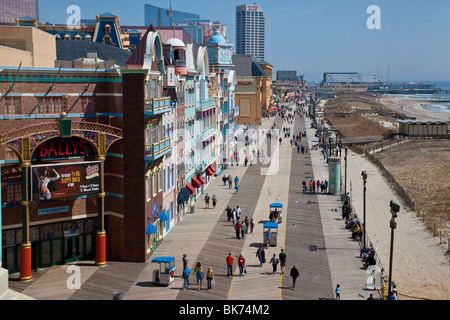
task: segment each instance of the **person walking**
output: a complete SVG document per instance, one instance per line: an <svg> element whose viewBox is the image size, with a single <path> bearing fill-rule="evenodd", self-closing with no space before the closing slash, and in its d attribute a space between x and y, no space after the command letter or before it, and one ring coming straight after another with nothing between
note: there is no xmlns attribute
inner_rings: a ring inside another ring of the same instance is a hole
<svg viewBox="0 0 450 320"><path fill-rule="evenodd" d="M195 266L193 271L196 275L197 279L197 291L200 291L204 274L204 271L203 273L201 262L197 262L196 266Z"/></svg>
<svg viewBox="0 0 450 320"><path fill-rule="evenodd" d="M213 279L214 281L214 276L213 271L211 266L209 266L206 274L207 280L207 292L210 289L212 289Z"/></svg>
<svg viewBox="0 0 450 320"><path fill-rule="evenodd" d="M245 157L244 162L245 167L247 167L248 161L248 157Z"/></svg>
<svg viewBox="0 0 450 320"><path fill-rule="evenodd" d="M230 190L232 187L232 179L230 174L228 177L228 184Z"/></svg>
<svg viewBox="0 0 450 320"><path fill-rule="evenodd" d="M234 226L236 234L237 239L240 240L240 237L241 225L239 221L236 221L235 225Z"/></svg>
<svg viewBox="0 0 450 320"><path fill-rule="evenodd" d="M340 286L338 283L335 290L336 300L340 300Z"/></svg>
<svg viewBox="0 0 450 320"><path fill-rule="evenodd" d="M265 256L264 246L261 246L257 251L256 255L258 258L260 262L260 267L262 267L263 263L267 262L266 261Z"/></svg>
<svg viewBox="0 0 450 320"><path fill-rule="evenodd" d="M246 230L245 232L246 226L245 221L242 221L240 228L242 240L246 239L245 238L245 236Z"/></svg>
<svg viewBox="0 0 450 320"><path fill-rule="evenodd" d="M237 218L237 213L235 208L233 208L232 212L233 226L237 223L238 219Z"/></svg>
<svg viewBox="0 0 450 320"><path fill-rule="evenodd" d="M217 203L217 199L215 195L213 195L212 200L213 208L215 209Z"/></svg>
<svg viewBox="0 0 450 320"><path fill-rule="evenodd" d="M232 276L232 270L234 259L231 254L230 252L226 259L227 267L227 276L228 278L231 274Z"/></svg>
<svg viewBox="0 0 450 320"><path fill-rule="evenodd" d="M190 283L189 283L191 271L186 264L184 267L183 271L182 276L184 283L183 291L184 290L186 290L187 286L189 289Z"/></svg>
<svg viewBox="0 0 450 320"><path fill-rule="evenodd" d="M244 270L245 266L245 259L242 255L241 253L239 256L238 262L239 270L240 274L239 275L241 278L243 275Z"/></svg>
<svg viewBox="0 0 450 320"><path fill-rule="evenodd" d="M182 258L183 264L183 268L188 265L188 261L186 253L185 255L184 253Z"/></svg>
<svg viewBox="0 0 450 320"><path fill-rule="evenodd" d="M253 162L253 157L254 156L250 155L249 162L250 162L250 166L252 166Z"/></svg>
<svg viewBox="0 0 450 320"><path fill-rule="evenodd" d="M276 256L276 254L273 254L273 256L270 261L271 265L272 263L273 270L273 274L276 274L277 268L278 262L279 264L279 260Z"/></svg>
<svg viewBox="0 0 450 320"><path fill-rule="evenodd" d="M204 199L205 201L205 209L208 208L209 208L210 197L209 196L207 192L206 195Z"/></svg>
<svg viewBox="0 0 450 320"><path fill-rule="evenodd" d="M226 211L227 217L227 221L230 221L232 218L232 209L228 206L227 205Z"/></svg>
<svg viewBox="0 0 450 320"><path fill-rule="evenodd" d="M284 249L281 249L281 251L279 255L280 266L281 270L281 274L284 274L285 267L286 261L286 252L285 254Z"/></svg>
<svg viewBox="0 0 450 320"><path fill-rule="evenodd" d="M295 288L296 281L299 276L299 272L297 268L296 268L294 264L292 268L291 267L290 275L292 278L293 283L292 290L296 289Z"/></svg>
<svg viewBox="0 0 450 320"><path fill-rule="evenodd" d="M251 218L250 223L250 232L253 233L253 231L255 224L253 220L253 218Z"/></svg>
<svg viewBox="0 0 450 320"><path fill-rule="evenodd" d="M238 194L239 187L239 183L237 183L235 184L236 194Z"/></svg>

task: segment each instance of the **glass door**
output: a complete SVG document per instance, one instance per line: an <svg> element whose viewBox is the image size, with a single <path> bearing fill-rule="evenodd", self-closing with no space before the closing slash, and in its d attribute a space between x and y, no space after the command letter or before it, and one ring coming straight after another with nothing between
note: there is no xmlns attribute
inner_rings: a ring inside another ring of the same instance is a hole
<svg viewBox="0 0 450 320"><path fill-rule="evenodd" d="M72 236L70 237L66 237L65 240L65 253L66 251L65 257L65 261L66 263L70 262L79 261L80 260L81 252L82 251L80 245L80 236Z"/></svg>

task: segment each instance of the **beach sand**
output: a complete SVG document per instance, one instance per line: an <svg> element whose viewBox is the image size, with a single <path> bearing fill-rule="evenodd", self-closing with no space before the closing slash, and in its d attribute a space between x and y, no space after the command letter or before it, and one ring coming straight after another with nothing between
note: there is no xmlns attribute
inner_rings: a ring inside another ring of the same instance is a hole
<svg viewBox="0 0 450 320"><path fill-rule="evenodd" d="M418 99L399 97L381 97L377 99L377 100L388 108L391 108L392 110L400 112L410 117L414 117L418 120L441 120L450 121L450 113L440 112L429 110L425 108L428 105L433 103L433 100Z"/></svg>

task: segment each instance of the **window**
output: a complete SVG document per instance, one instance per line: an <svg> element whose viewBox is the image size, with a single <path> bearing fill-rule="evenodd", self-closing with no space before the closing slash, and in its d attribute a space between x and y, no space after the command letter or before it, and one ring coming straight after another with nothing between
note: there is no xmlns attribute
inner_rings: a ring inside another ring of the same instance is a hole
<svg viewBox="0 0 450 320"><path fill-rule="evenodd" d="M151 81L151 98L156 98L157 96L157 94L156 89L157 91L156 85L156 81L157 80L153 79Z"/></svg>
<svg viewBox="0 0 450 320"><path fill-rule="evenodd" d="M153 174L151 176L152 183L151 183L152 185L152 189L153 197L156 196L156 183L155 178L156 180L156 176L157 175Z"/></svg>
<svg viewBox="0 0 450 320"><path fill-rule="evenodd" d="M7 203L18 202L22 200L22 185L20 184L16 184L14 185L7 185L6 189L7 199Z"/></svg>
<svg viewBox="0 0 450 320"><path fill-rule="evenodd" d="M14 160L18 159L18 158L15 152L13 151L9 148L4 148L6 149L5 152L5 159L8 160Z"/></svg>
<svg viewBox="0 0 450 320"><path fill-rule="evenodd" d="M158 172L158 191L162 191L163 174L163 173L162 169L161 171L160 169Z"/></svg>
<svg viewBox="0 0 450 320"><path fill-rule="evenodd" d="M93 97L82 97L81 100L81 112L84 113L93 113L94 111L94 104Z"/></svg>
<svg viewBox="0 0 450 320"><path fill-rule="evenodd" d="M151 181L152 181L151 177L148 177L146 180L146 200L149 201L151 200Z"/></svg>
<svg viewBox="0 0 450 320"><path fill-rule="evenodd" d="M37 107L36 109L38 114L59 114L62 112L66 112L67 107L67 99L63 99L62 97L48 97L44 98L37 98Z"/></svg>
<svg viewBox="0 0 450 320"><path fill-rule="evenodd" d="M21 112L21 98L19 97L5 97L4 100L4 114L7 115L11 115L20 114Z"/></svg>

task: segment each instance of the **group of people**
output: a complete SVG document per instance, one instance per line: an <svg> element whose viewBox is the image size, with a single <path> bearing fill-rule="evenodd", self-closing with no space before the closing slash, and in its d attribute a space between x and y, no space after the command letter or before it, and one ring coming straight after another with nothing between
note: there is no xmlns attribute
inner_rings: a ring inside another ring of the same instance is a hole
<svg viewBox="0 0 450 320"><path fill-rule="evenodd" d="M328 191L328 181L326 180L321 180L323 181L317 180L318 181L310 180L308 185L305 179L302 182L302 186L303 192L307 192L307 191L309 185L309 192L311 193L316 192L316 188L317 190L317 192L327 193Z"/></svg>
<svg viewBox="0 0 450 320"><path fill-rule="evenodd" d="M208 208L209 208L211 198L210 197L207 192L204 199L205 201L205 209ZM215 195L213 195L212 200L212 204L214 209L215 208L217 204L217 199Z"/></svg>
<svg viewBox="0 0 450 320"><path fill-rule="evenodd" d="M190 281L191 271L188 265L187 255L184 253L182 258L183 264L183 268L182 277L184 282L183 287L183 291L190 287ZM205 273L202 266L201 262L197 262L193 270L196 277L197 291L200 291L202 288L202 284L205 277ZM206 272L207 287L206 291L210 290L214 284L214 274L211 266L209 266Z"/></svg>
<svg viewBox="0 0 450 320"><path fill-rule="evenodd" d="M231 209L228 205L226 209L227 217L227 221L228 221L232 220L233 224L233 227L236 233L236 237L239 241L242 238L244 241L246 233L253 233L254 228L255 224L252 217L250 221L246 215L245 218L241 220L241 216L242 212L239 206L236 206L238 207Z"/></svg>
<svg viewBox="0 0 450 320"><path fill-rule="evenodd" d="M225 175L222 177L223 185L226 186L228 182L228 188L231 189L232 189L233 185L233 180L235 186L234 186L236 194L238 193L239 187L240 186L239 183L240 180L237 175L234 179L234 181L230 174L227 176Z"/></svg>

